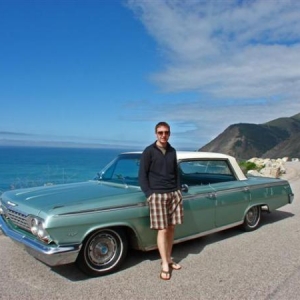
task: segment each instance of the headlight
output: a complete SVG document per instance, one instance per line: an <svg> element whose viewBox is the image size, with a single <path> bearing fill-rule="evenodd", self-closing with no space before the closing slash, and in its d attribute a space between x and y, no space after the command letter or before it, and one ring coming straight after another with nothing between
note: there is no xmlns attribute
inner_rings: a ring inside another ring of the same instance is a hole
<svg viewBox="0 0 300 300"><path fill-rule="evenodd" d="M42 228L39 228L38 232L37 233L38 237L42 239L43 239L47 236L47 232Z"/></svg>
<svg viewBox="0 0 300 300"><path fill-rule="evenodd" d="M44 220L41 219L37 217L30 217L29 220L30 225L30 229L33 235L37 236L37 237L45 242L49 243L52 241L46 230L44 228Z"/></svg>
<svg viewBox="0 0 300 300"><path fill-rule="evenodd" d="M32 234L37 236L38 230L39 230L39 226L41 226L42 222L36 218L32 218L30 221L30 229L32 233Z"/></svg>

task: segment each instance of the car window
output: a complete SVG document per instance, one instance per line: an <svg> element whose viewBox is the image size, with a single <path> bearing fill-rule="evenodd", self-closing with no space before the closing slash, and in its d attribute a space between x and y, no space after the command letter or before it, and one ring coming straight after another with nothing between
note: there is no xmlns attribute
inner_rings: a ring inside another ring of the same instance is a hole
<svg viewBox="0 0 300 300"><path fill-rule="evenodd" d="M202 185L230 181L236 180L236 179L229 165L227 160L193 160L191 161L181 161L179 164L179 168L181 180L181 184L194 185Z"/></svg>
<svg viewBox="0 0 300 300"><path fill-rule="evenodd" d="M121 182L129 184L138 185L138 175L140 162L140 158L133 156L120 156L120 157L116 159L110 164L102 171L100 176L100 180L116 182Z"/></svg>
<svg viewBox="0 0 300 300"><path fill-rule="evenodd" d="M136 178L138 177L139 165L139 160L133 159L122 159L118 161L115 167L114 174L115 177L132 178Z"/></svg>

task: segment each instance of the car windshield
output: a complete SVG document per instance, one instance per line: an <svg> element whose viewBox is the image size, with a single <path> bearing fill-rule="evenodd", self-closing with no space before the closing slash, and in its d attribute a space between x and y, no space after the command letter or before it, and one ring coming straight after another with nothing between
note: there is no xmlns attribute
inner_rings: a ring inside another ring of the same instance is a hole
<svg viewBox="0 0 300 300"><path fill-rule="evenodd" d="M118 183L123 183L125 184L138 186L138 175L140 163L140 154L121 154L116 158L103 169L101 171L98 175L96 179L102 181Z"/></svg>

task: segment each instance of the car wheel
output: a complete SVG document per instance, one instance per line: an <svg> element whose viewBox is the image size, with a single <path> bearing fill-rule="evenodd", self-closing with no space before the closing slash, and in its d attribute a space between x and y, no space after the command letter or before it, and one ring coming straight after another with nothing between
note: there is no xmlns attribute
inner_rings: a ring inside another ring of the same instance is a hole
<svg viewBox="0 0 300 300"><path fill-rule="evenodd" d="M257 229L260 223L261 217L261 207L259 206L253 206L255 207L251 207L247 212L244 219L243 227L245 231L251 231Z"/></svg>
<svg viewBox="0 0 300 300"><path fill-rule="evenodd" d="M123 231L119 229L102 229L95 232L89 236L83 245L77 260L77 264L82 271L90 276L95 276L104 275L112 272L116 270L121 264L126 256L128 248L128 242L125 235Z"/></svg>

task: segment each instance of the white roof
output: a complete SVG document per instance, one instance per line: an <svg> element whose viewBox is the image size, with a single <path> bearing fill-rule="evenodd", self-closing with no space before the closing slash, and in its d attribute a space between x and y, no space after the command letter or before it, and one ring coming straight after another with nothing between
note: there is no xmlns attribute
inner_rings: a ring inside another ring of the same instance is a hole
<svg viewBox="0 0 300 300"><path fill-rule="evenodd" d="M177 158L178 160L185 159L224 159L228 160L233 168L236 175L239 180L246 180L247 178L242 171L235 158L229 155L224 154L220 153L211 152L191 151L177 151Z"/></svg>
<svg viewBox="0 0 300 300"><path fill-rule="evenodd" d="M177 151L177 157L178 159L182 159L201 158L219 158L226 159L233 158L230 156L225 154L210 152L192 151Z"/></svg>
<svg viewBox="0 0 300 300"><path fill-rule="evenodd" d="M210 152L192 151L176 151L178 160L179 159L183 159L202 158L216 158L229 159L233 158L234 159L233 157L225 154ZM136 151L132 152L123 152L127 154L133 153L131 154L142 154L142 151Z"/></svg>
<svg viewBox="0 0 300 300"><path fill-rule="evenodd" d="M176 151L178 160L189 159L224 159L228 160L233 168L236 175L239 180L244 180L248 179L246 177L239 166L235 158L229 155L224 154L220 153L211 152L191 151ZM130 153L134 153L138 154L138 153L142 154L142 150L137 152L127 152Z"/></svg>

